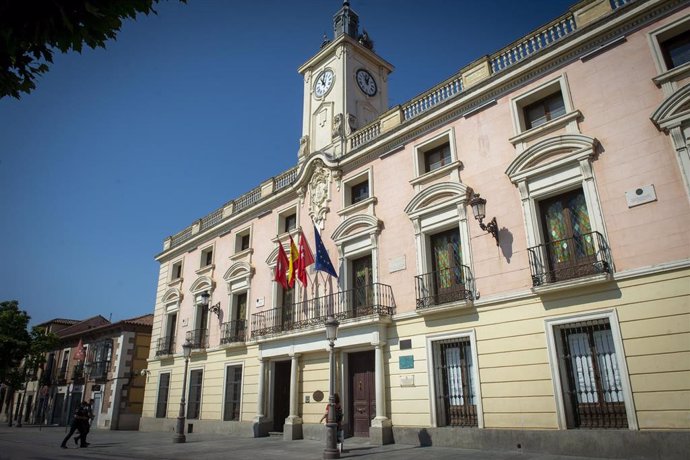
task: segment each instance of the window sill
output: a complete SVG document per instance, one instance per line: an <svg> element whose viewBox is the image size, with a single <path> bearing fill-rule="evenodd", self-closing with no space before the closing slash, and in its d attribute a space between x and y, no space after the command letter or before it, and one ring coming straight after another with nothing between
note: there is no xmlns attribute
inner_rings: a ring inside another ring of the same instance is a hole
<svg viewBox="0 0 690 460"><path fill-rule="evenodd" d="M461 160L456 160L446 165L433 171L425 173L409 181L412 186L423 184L433 180L437 178L447 174L456 169L459 170L463 167Z"/></svg>
<svg viewBox="0 0 690 460"><path fill-rule="evenodd" d="M595 284L602 284L613 280L613 274L605 273L568 280L545 284L544 285L531 288L532 292L540 296L558 292L591 286Z"/></svg>
<svg viewBox="0 0 690 460"><path fill-rule="evenodd" d="M509 139L509 142L515 146L520 143L527 142L554 130L561 128L581 117L582 117L582 113L578 110L573 111L565 114L535 128L532 128L521 133Z"/></svg>
<svg viewBox="0 0 690 460"><path fill-rule="evenodd" d="M370 208L370 213L373 214L373 206L377 204L377 198L373 196L346 207L336 212L340 216L348 216L356 213L365 209Z"/></svg>
<svg viewBox="0 0 690 460"><path fill-rule="evenodd" d="M169 281L168 286L171 287L176 287L174 286L182 285L183 281L183 278L181 277L173 280Z"/></svg>
<svg viewBox="0 0 690 460"><path fill-rule="evenodd" d="M210 272L212 272L215 267L215 264L212 264L202 267L195 272L196 274L200 276L206 274Z"/></svg>
<svg viewBox="0 0 690 460"><path fill-rule="evenodd" d="M416 313L421 316L431 316L439 314L468 309L473 307L473 302L470 300L462 300L460 301L450 302L429 307L425 308L420 308L416 310Z"/></svg>
<svg viewBox="0 0 690 460"><path fill-rule="evenodd" d="M274 243L288 239L288 235L293 237L293 241L294 239L296 244L297 244L296 238L298 238L302 230L301 227L295 227L297 228L291 230L288 232L283 232L270 240Z"/></svg>
<svg viewBox="0 0 690 460"><path fill-rule="evenodd" d="M253 254L253 248L249 248L244 250L243 250L236 253L230 256L229 259L233 261L236 261L245 257L246 256Z"/></svg>
<svg viewBox="0 0 690 460"><path fill-rule="evenodd" d="M656 86L660 87L664 84L672 81L679 80L689 75L690 75L690 61L677 67L664 72L657 76L652 79Z"/></svg>

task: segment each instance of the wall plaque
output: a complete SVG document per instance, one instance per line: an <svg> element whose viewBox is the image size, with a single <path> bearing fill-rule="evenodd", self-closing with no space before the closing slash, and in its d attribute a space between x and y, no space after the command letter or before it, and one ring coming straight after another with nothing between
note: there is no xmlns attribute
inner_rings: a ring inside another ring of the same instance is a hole
<svg viewBox="0 0 690 460"><path fill-rule="evenodd" d="M414 367L414 356L412 355L408 355L404 356L400 356L399 359L399 369L413 369Z"/></svg>

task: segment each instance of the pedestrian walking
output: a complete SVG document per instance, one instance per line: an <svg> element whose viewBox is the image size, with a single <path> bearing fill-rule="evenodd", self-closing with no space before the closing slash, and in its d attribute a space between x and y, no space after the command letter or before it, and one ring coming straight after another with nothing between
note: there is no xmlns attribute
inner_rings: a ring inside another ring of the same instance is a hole
<svg viewBox="0 0 690 460"><path fill-rule="evenodd" d="M67 442L74 433L74 432L78 430L80 434L81 442L80 447L87 447L89 443L86 443L84 432L85 424L88 424L88 414L85 407L86 402L82 402L76 410L73 416L73 418L70 426L70 430L63 440L60 446L62 448L67 448Z"/></svg>
<svg viewBox="0 0 690 460"><path fill-rule="evenodd" d="M344 437L344 433L342 429L343 412L341 407L339 395L338 393L334 393L335 413L335 420L337 424L337 439L338 449L341 453L343 451ZM330 402L326 406L326 410L320 421L321 422L325 420L328 424L328 415L330 408Z"/></svg>
<svg viewBox="0 0 690 460"><path fill-rule="evenodd" d="M83 430L80 431L80 434L74 437L74 441L75 445L81 440L83 444L90 445L86 440L87 435L90 431L91 424L94 417L93 410L93 398L89 402L83 401L82 405L86 413L87 419L84 421L82 426Z"/></svg>

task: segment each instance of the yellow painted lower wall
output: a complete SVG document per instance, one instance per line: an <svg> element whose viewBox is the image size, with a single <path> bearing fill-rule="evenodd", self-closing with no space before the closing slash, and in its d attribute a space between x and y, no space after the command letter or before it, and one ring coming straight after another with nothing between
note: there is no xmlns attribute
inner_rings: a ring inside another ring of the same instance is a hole
<svg viewBox="0 0 690 460"><path fill-rule="evenodd" d="M431 397L434 376L430 345L433 341L464 334L472 334L477 358L481 413L484 428L515 429L560 429L557 407L558 391L555 387L548 343L547 322L556 319L578 320L582 315L599 312L614 314L618 321L622 343L622 350L628 370L634 421L640 429L690 429L690 270L677 270L664 273L612 281L565 291L557 291L542 297L535 295L505 302L486 303L429 316L412 315L396 318L387 329L387 345L384 352L387 413L395 427L435 427ZM251 422L256 415L260 344L251 343L244 347L213 350L192 356L189 369L204 369L201 419L221 421L222 417L225 365L243 364L241 421ZM305 423L318 423L328 396L328 355L323 351L302 354L299 359L299 414ZM149 372L143 409L145 417L154 417L160 372L172 372L168 404L167 418L176 418L179 405L183 360L178 356L173 359L148 361ZM315 402L312 396L317 389L324 392L324 402ZM411 348L400 350L400 340L411 340ZM271 392L269 378L266 382L266 399ZM409 365L401 367L401 356Z"/></svg>

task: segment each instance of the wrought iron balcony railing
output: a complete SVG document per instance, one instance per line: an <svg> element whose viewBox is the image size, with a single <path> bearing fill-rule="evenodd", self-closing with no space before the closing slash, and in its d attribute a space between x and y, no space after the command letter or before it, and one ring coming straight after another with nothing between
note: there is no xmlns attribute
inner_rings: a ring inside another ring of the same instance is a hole
<svg viewBox="0 0 690 460"><path fill-rule="evenodd" d="M84 378L84 367L83 363L78 363L80 364L75 365L73 369L72 376L72 381L76 383L80 383L83 382Z"/></svg>
<svg viewBox="0 0 690 460"><path fill-rule="evenodd" d="M89 375L91 379L98 380L103 380L107 378L107 374L109 370L111 361L107 360L108 361L95 361L90 364Z"/></svg>
<svg viewBox="0 0 690 460"><path fill-rule="evenodd" d="M158 357L162 356L173 355L175 351L175 336L165 336L167 337L162 337L158 339L156 349L156 356Z"/></svg>
<svg viewBox="0 0 690 460"><path fill-rule="evenodd" d="M204 349L208 348L208 329L195 329L197 330L188 331L186 334L186 340L190 341L192 345L192 349Z"/></svg>
<svg viewBox="0 0 690 460"><path fill-rule="evenodd" d="M468 267L464 265L431 272L424 274L415 277L416 304L416 309L420 310L448 303L470 300L474 299L474 280Z"/></svg>
<svg viewBox="0 0 690 460"><path fill-rule="evenodd" d="M610 250L606 241L598 231L542 244L528 249L531 274L533 286L539 286L550 283L574 279L597 274L611 273L612 267Z"/></svg>
<svg viewBox="0 0 690 460"><path fill-rule="evenodd" d="M294 303L285 307L281 307L253 314L251 325L251 338L263 336L277 334L324 324L325 321L330 315L340 320L371 315L389 316L394 313L395 307L392 288L386 284L374 283L360 287Z"/></svg>
<svg viewBox="0 0 690 460"><path fill-rule="evenodd" d="M246 320L233 320L222 324L220 344L238 343L245 341L246 324Z"/></svg>

